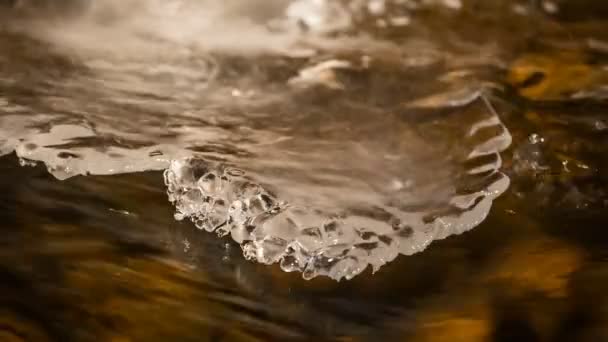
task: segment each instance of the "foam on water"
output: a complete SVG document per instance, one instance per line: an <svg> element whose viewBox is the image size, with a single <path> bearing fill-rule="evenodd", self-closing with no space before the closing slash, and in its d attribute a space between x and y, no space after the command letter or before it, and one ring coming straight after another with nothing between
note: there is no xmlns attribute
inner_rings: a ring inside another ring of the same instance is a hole
<svg viewBox="0 0 608 342"><path fill-rule="evenodd" d="M400 254L413 254L426 248L432 241L469 230L485 219L493 200L505 190L510 180L500 173L500 152L510 145L510 137L489 99L499 90L491 69L479 68L480 59L487 63L485 47L475 46L468 51L444 52L435 42L411 39L399 45L366 35L334 36L335 32L355 28L362 14L385 15L380 9L394 4L343 3L318 0L264 3L264 10L254 11L262 2L231 1L226 3L185 1L155 2L99 2L80 17L49 26L45 18L13 23L2 34L4 53L0 55L0 154L15 152L25 166L40 161L59 179L88 174L104 175L166 169L164 175L170 201L176 206L176 220L189 219L200 229L231 237L242 246L245 257L266 264L279 263L285 271L301 271L307 280L319 275L350 279L371 265L374 271ZM403 11L438 4L456 11L459 2L405 1ZM339 13L345 20L326 22ZM303 22L307 28L304 32L293 23Z"/></svg>

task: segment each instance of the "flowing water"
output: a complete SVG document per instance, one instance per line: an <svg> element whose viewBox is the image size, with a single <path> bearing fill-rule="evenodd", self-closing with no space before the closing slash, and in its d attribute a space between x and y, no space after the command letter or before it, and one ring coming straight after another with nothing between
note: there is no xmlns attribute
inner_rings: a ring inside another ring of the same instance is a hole
<svg viewBox="0 0 608 342"><path fill-rule="evenodd" d="M364 340L382 337L392 340L507 341L608 341L608 260L607 209L608 6L592 1L371 0L367 1L278 0L266 1L75 1L0 1L0 147L2 236L0 240L0 340L50 341L85 340Z"/></svg>

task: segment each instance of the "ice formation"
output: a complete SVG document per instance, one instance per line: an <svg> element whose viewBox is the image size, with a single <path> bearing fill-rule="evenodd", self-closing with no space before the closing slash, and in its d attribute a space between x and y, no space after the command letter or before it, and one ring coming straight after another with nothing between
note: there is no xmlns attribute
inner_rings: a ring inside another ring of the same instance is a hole
<svg viewBox="0 0 608 342"><path fill-rule="evenodd" d="M198 228L223 236L229 235L240 244L246 257L264 264L280 263L282 269L288 272L300 270L306 280L323 274L339 281L343 278L351 279L369 266L375 271L401 254L408 255L424 250L432 241L469 230L482 222L490 209L492 201L508 187L509 179L499 171L501 161L499 153L510 145L511 137L493 112L486 119L478 121L461 139L466 140L480 139L462 162L464 166L460 176L440 176L430 182L444 183L443 177L456 177L446 182L455 188L442 195L430 194L418 189L404 190L407 186L402 179L394 178L386 187L394 190L388 193L370 189L363 202L344 201L336 191L333 206L329 207L321 200L325 194L321 191L317 193L311 183L311 196L298 196L287 192L284 198L268 190L255 180L262 177L212 161L194 157L174 160L164 174L170 200L176 207L176 219L190 218ZM399 202L400 198L407 203L407 196L419 196L418 200L430 200L432 204L405 206ZM347 192L346 197L357 197L355 184L350 188L337 189ZM495 134L487 136L487 129L493 129ZM481 101L484 95L480 94L474 101ZM417 187L425 187L419 179ZM367 179L372 184L379 179ZM381 169L376 177L381 178ZM429 167L423 163L420 168Z"/></svg>
<svg viewBox="0 0 608 342"><path fill-rule="evenodd" d="M83 19L52 27L42 22L15 26L4 43L13 45L0 58L0 155L15 152L24 166L42 162L58 179L91 174L101 175L166 169L164 177L178 220L189 219L200 229L229 236L241 245L246 257L265 264L279 263L284 271L300 271L307 280L320 275L349 280L371 265L374 271L401 254L409 255L424 250L432 241L472 229L486 218L493 199L502 193L510 182L500 171L500 152L510 145L510 136L487 97L498 88L490 77L476 73L484 49L449 54L428 41L410 41L399 46L370 38L325 36L329 32L353 29L361 18L370 15L390 22L388 7L400 5L403 17L421 6L444 6L451 10L459 9L460 1L273 1L284 17L254 17L249 9L263 3L232 0L219 7L216 2L150 2L132 0L126 2L110 1L92 9ZM110 44L100 42L109 37L119 37ZM138 10L115 12L129 5ZM116 21L106 28L105 20Z"/></svg>

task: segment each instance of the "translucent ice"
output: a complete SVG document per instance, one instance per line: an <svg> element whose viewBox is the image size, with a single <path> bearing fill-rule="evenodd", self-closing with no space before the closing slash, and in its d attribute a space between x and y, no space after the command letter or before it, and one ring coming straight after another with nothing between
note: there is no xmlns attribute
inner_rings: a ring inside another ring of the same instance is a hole
<svg viewBox="0 0 608 342"><path fill-rule="evenodd" d="M434 240L469 230L484 220L494 198L504 190L509 180L500 173L500 152L510 145L510 136L487 97L498 90L493 54L480 45L464 45L457 50L427 35L394 44L368 34L340 35L333 31L348 31L371 15L390 21L391 6L399 6L399 17L407 18L416 7L442 5L457 9L459 1L290 1L204 1L128 1L97 2L80 18L51 23L44 19L6 24L11 28L0 32L5 53L0 54L0 154L15 152L24 165L43 164L59 179L88 174L104 175L164 169L170 201L176 206L175 219L191 219L197 228L231 238L241 244L245 257L267 264L279 262L285 271L300 271L307 280L318 275L350 279L371 265L374 271L400 254L418 253ZM293 30L293 22L303 21L308 30Z"/></svg>
<svg viewBox="0 0 608 342"><path fill-rule="evenodd" d="M279 263L284 271L300 271L307 280L321 274L336 279L351 279L371 265L374 271L401 254L407 255L422 251L433 241L467 231L482 222L490 209L492 201L507 188L509 181L499 170L501 163L499 152L510 145L510 137L500 121L479 94L461 109L459 120L478 118L469 131L462 131L462 149L452 147L450 156L439 151L450 148L435 140L407 134L408 128L402 127L402 140L412 146L399 148L403 155L381 143L366 141L363 134L354 150L349 149L352 143L331 142L321 147L326 138L318 137L318 142L305 141L294 135L280 151L271 146L253 163L242 162L243 169L236 169L223 163L192 157L172 161L165 173L169 199L176 207L176 219L191 219L198 228L223 236L229 235L240 244L246 258L266 264ZM391 141L391 130L378 130L385 142ZM440 125L435 127L438 135L455 133ZM407 166L401 163L406 160L415 164Z"/></svg>

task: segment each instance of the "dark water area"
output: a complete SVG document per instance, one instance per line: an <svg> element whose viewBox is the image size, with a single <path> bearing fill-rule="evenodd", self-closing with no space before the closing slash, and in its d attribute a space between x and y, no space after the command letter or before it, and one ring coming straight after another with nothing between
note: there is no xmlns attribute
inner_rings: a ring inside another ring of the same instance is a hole
<svg viewBox="0 0 608 342"><path fill-rule="evenodd" d="M225 19L248 39L232 41L233 31L162 21L161 30L147 30L150 16L124 19L104 11L102 21L122 34L88 25L96 16L65 28L36 17L43 12L61 23L81 16L79 7L64 18L61 6L4 3L6 20L0 34L0 341L376 341L608 341L608 8L602 1L470 1L457 2L428 1L387 2L385 11L354 12L351 24L293 44L292 35L266 36L234 19L234 13L255 13L256 20L275 10L234 7ZM215 33L207 47L183 32ZM257 197L269 202L261 215L253 210ZM314 32L316 20L299 22ZM332 244L330 231L344 231ZM235 204L250 206L235 215ZM242 195L253 186L256 198ZM312 227L319 231L309 246ZM342 254L330 254L338 245Z"/></svg>

